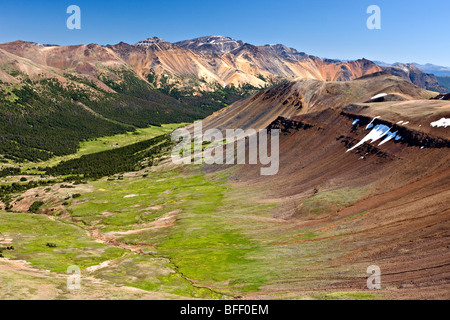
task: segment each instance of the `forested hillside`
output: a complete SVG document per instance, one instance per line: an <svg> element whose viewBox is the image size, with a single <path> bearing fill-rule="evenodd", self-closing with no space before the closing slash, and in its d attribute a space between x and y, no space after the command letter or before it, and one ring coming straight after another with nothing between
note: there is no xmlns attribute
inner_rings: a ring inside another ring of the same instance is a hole
<svg viewBox="0 0 450 320"><path fill-rule="evenodd" d="M81 75L65 74L61 77L51 77L41 74L32 79L25 73L3 67L15 81L7 82L0 81L0 161L5 163L9 160L16 162L46 160L52 157L73 153L77 150L80 141L107 135L112 135L153 125L157 126L167 123L191 122L206 116L253 92L255 88L251 87L239 88L232 87L220 88L213 92L206 92L195 96L191 93L174 90L168 86L158 89L150 83L138 77L132 70L124 69L115 70L111 69L100 75L93 81ZM101 89L99 82L106 85Z"/></svg>

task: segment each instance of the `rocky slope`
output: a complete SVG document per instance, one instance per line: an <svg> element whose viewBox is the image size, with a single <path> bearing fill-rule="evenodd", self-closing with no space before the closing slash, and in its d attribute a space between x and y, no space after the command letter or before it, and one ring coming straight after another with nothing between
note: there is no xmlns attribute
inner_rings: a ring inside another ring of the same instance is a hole
<svg viewBox="0 0 450 320"><path fill-rule="evenodd" d="M305 80L284 83L264 90L253 96L235 103L230 106L219 111L204 120L204 126L214 128L246 128L251 127L257 129L265 128L273 121L279 117L288 118L323 111L329 109L340 109L348 105L369 103L374 108L379 105L375 101L387 101L400 104L404 102L417 100L419 104L426 104L430 102L425 99L434 98L437 94L423 89L404 79L381 72L362 77L353 81L343 82L338 81L326 82L314 80ZM376 95L383 95L380 100ZM405 108L402 113L406 112Z"/></svg>
<svg viewBox="0 0 450 320"><path fill-rule="evenodd" d="M371 265L380 266L382 274L382 291L385 296L393 298L417 297L424 298L442 298L440 294L450 287L449 245L450 207L448 180L450 176L450 132L442 119L450 118L448 100L428 100L436 95L422 89L401 78L382 73L347 82L300 81L276 86L218 112L204 120L203 128L281 129L279 173L272 176L260 176L260 165L238 165L232 180L248 189L259 188L266 191L264 202L276 201L281 204L274 213L274 218L283 219L289 222L289 232L297 234L277 245L321 248L312 253L317 264L304 272L321 272L320 278L310 278L289 284L289 291L325 288L341 291L366 288L365 270ZM277 287L275 283L264 288L268 294Z"/></svg>

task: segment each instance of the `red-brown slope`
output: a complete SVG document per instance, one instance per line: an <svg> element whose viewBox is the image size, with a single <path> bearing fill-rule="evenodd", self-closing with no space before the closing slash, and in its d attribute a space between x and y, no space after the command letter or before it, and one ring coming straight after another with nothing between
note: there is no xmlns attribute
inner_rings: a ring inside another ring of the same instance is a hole
<svg viewBox="0 0 450 320"><path fill-rule="evenodd" d="M394 101L426 99L436 96L436 94L424 90L401 78L386 74L379 73L372 76L368 76L354 81L338 82L327 82L312 80L306 80L294 82L287 82L261 91L257 94L247 99L239 101L230 106L219 111L204 120L203 124L205 128L240 128L245 129L249 128L258 129L265 128L279 116L287 118L312 112L320 111L331 108L340 108L348 105L370 101L372 97L380 93L387 93L389 99Z"/></svg>
<svg viewBox="0 0 450 320"><path fill-rule="evenodd" d="M334 103L328 87L320 88L320 92L329 92L330 96L313 96L315 103L309 112L288 113L282 102L292 97L293 85L283 93L282 87L278 87L280 95L269 98L271 90L267 90L256 98L261 104L252 104L252 98L230 107L225 118L222 113L206 120L204 125L221 124L221 128L244 126L262 128L272 117L278 117L268 127L283 130L280 139L280 169L274 176L261 176L259 165L238 165L232 181L249 189L264 190L264 200L281 202L274 213L274 217L288 220L290 226L278 230L279 235L289 232L299 234L270 245L282 248L316 248L307 258L314 263L288 266L294 274L300 274L299 280L288 275L278 281L265 285L258 297L267 297L274 292L294 292L298 294L309 292L366 290L367 266L376 265L382 269L382 294L387 298L449 298L450 273L450 131L444 127L432 127L430 123L441 118L450 118L447 102L418 99L424 92L408 87L392 86L392 79L383 77L381 83L372 82L358 99L351 94L346 98L337 95ZM381 145L382 139L367 143L351 151L347 151L364 138L373 128L365 129L375 116L373 126L386 125L402 137L398 140L393 139ZM412 100L369 103L357 102L367 100L367 94L378 94L379 86L392 89L397 88L396 93ZM352 195L356 198L348 204L340 204L339 197L346 198ZM263 120L255 118L260 109ZM309 237L304 236L303 230L308 230ZM344 100L352 104L343 106Z"/></svg>

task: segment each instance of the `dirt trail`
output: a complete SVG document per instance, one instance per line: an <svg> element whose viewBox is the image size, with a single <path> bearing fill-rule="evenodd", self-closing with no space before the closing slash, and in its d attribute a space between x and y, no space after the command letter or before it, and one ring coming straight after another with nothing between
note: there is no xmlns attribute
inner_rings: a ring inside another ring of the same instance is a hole
<svg viewBox="0 0 450 320"><path fill-rule="evenodd" d="M177 215L183 211L181 210L176 210L166 214L162 217L152 222L139 225L145 228L134 229L126 231L112 231L104 234L108 237L139 234L146 231L156 229L169 227L175 225Z"/></svg>

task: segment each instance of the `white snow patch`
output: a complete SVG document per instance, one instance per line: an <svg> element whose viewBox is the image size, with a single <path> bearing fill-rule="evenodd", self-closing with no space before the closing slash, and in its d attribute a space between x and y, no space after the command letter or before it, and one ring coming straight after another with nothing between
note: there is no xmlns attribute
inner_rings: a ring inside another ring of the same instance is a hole
<svg viewBox="0 0 450 320"><path fill-rule="evenodd" d="M371 122L366 126L366 130L372 128L373 125L371 124L375 121L373 120L380 118L380 116L376 116L378 117L373 118Z"/></svg>
<svg viewBox="0 0 450 320"><path fill-rule="evenodd" d="M381 93L379 94L378 94L372 97L371 100L377 99L388 95L385 93Z"/></svg>
<svg viewBox="0 0 450 320"><path fill-rule="evenodd" d="M382 138L385 138L377 145L380 146L393 139L397 141L403 138L399 134L398 136L398 131L390 132L391 128L387 126L382 124L378 124L372 129L370 133L365 136L361 141L351 148L346 151L348 152L360 146L366 142L370 141L372 143ZM366 130L373 128L373 122L381 116L377 116L367 125Z"/></svg>
<svg viewBox="0 0 450 320"><path fill-rule="evenodd" d="M387 136L382 142L377 145L380 146L383 144L396 137L397 131L394 133L393 133L389 131L386 134Z"/></svg>
<svg viewBox="0 0 450 320"><path fill-rule="evenodd" d="M444 118L443 118L439 120L431 123L429 124L433 127L442 127L447 128L445 127L450 126L450 119Z"/></svg>
<svg viewBox="0 0 450 320"><path fill-rule="evenodd" d="M360 121L360 119L357 119L353 121L352 125L354 125Z"/></svg>
<svg viewBox="0 0 450 320"><path fill-rule="evenodd" d="M398 122L397 123L397 124L401 124L405 121L400 121Z"/></svg>
<svg viewBox="0 0 450 320"><path fill-rule="evenodd" d="M367 135L358 143L353 147L347 150L347 152L353 150L368 141L374 142L380 139L385 136L389 132L390 128L388 126L381 124L379 124L374 127L371 132Z"/></svg>

